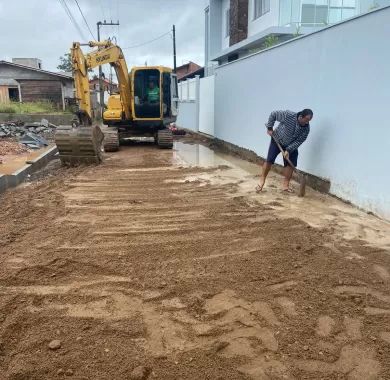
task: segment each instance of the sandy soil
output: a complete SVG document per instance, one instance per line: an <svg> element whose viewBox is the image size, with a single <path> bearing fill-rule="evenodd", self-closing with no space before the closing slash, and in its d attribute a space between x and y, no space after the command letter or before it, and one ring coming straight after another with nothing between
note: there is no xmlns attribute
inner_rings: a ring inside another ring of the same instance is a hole
<svg viewBox="0 0 390 380"><path fill-rule="evenodd" d="M66 169L55 167L55 173L1 195L0 255L0 379L29 380L66 378L99 380L133 379L133 368L143 366L149 379L348 379L353 380L390 379L390 228L388 224L331 198L309 191L305 199L282 194L277 188L280 178L272 175L263 195L254 194L257 167L230 157L213 157L200 167L188 166L180 152L158 150L153 145L126 146L97 167ZM198 150L197 145L184 145L180 147Z"/></svg>
<svg viewBox="0 0 390 380"><path fill-rule="evenodd" d="M27 155L30 151L27 147L11 139L8 139L0 138L0 164L5 163L22 154Z"/></svg>

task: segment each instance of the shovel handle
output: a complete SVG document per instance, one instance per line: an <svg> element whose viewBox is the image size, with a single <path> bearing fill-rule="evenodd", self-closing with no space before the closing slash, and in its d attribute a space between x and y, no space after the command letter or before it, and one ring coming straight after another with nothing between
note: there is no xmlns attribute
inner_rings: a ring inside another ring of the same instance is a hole
<svg viewBox="0 0 390 380"><path fill-rule="evenodd" d="M281 152L282 153L284 158L294 170L297 170L295 166L293 165L291 161L288 157L284 157L284 151L280 144L279 143L272 134L271 136L273 140L274 140L278 147Z"/></svg>

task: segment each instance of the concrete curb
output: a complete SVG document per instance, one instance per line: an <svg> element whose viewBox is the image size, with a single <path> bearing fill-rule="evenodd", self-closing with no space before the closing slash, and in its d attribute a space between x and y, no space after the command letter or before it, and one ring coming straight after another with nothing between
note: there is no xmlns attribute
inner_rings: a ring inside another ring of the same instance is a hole
<svg viewBox="0 0 390 380"><path fill-rule="evenodd" d="M7 188L7 176L5 175L0 175L0 193L5 192Z"/></svg>
<svg viewBox="0 0 390 380"><path fill-rule="evenodd" d="M265 159L254 152L245 148L243 148L233 144L209 135L197 132L192 131L184 128L181 128L191 135L196 135L203 138L208 140L210 143L209 147L213 150L217 150L226 153L239 156L241 158L250 162L256 163L260 165L264 163ZM313 189L322 193L326 194L330 194L330 188L331 184L329 180L312 175L305 172L299 172L305 174L306 178L306 184ZM273 171L279 174L283 174L283 166L276 164L272 168ZM298 175L294 172L293 179L299 182Z"/></svg>
<svg viewBox="0 0 390 380"><path fill-rule="evenodd" d="M16 186L23 182L28 175L31 174L45 166L56 155L58 151L57 146L52 147L33 160L26 162L26 165L9 175L0 175L0 193L4 192L8 189Z"/></svg>
<svg viewBox="0 0 390 380"><path fill-rule="evenodd" d="M7 113L0 113L0 122L17 121L21 121L26 123L29 122L41 122L42 119L46 119L51 123L57 125L70 125L74 116L73 114L21 114L14 113L9 114Z"/></svg>

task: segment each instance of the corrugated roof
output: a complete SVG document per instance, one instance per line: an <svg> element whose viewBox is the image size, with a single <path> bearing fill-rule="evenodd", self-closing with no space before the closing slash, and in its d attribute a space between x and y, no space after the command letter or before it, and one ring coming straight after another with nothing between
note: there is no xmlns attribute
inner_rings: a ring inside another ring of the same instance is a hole
<svg viewBox="0 0 390 380"><path fill-rule="evenodd" d="M60 77L64 79L71 80L73 80L73 78L66 74L58 73L53 72L40 69L38 69L23 65L12 63L4 60L0 60L0 65L3 64L10 65L8 66L18 67L23 69L37 72L55 76Z"/></svg>

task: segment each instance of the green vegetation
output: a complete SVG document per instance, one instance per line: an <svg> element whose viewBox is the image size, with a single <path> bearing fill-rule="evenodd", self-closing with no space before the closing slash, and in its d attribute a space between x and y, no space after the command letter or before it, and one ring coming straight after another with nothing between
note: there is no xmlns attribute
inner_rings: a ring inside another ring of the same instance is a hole
<svg viewBox="0 0 390 380"><path fill-rule="evenodd" d="M73 69L72 62L72 58L70 53L67 53L60 57L59 56L60 63L57 67L58 70L69 73L72 73ZM88 67L88 72L93 72L93 69L89 68Z"/></svg>
<svg viewBox="0 0 390 380"><path fill-rule="evenodd" d="M267 49L273 46L278 44L279 42L279 38L277 36L273 35L270 35L266 37L262 45L263 50L264 49Z"/></svg>
<svg viewBox="0 0 390 380"><path fill-rule="evenodd" d="M256 53L263 50L267 49L280 43L279 39L277 36L273 35L268 35L270 36L267 36L260 47L254 48L249 50L249 53L252 54Z"/></svg>
<svg viewBox="0 0 390 380"><path fill-rule="evenodd" d="M18 113L25 114L23 113L36 114L43 113L43 114L47 113L52 114L59 114L63 113L58 110L54 105L54 104L48 101L40 101L36 102L24 102L26 103L14 102L0 104L0 113Z"/></svg>
<svg viewBox="0 0 390 380"><path fill-rule="evenodd" d="M57 69L66 72L72 72L72 67L71 54L69 53L67 53L65 54L59 58L60 62L60 63L57 67Z"/></svg>

